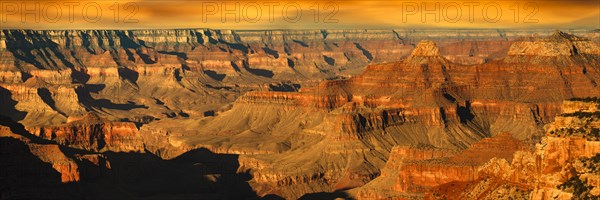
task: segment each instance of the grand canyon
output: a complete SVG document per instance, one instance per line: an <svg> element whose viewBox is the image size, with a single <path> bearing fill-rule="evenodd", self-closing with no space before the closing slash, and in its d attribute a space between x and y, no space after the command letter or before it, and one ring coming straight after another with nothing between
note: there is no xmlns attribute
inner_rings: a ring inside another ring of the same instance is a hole
<svg viewBox="0 0 600 200"><path fill-rule="evenodd" d="M0 199L595 199L600 198L600 81L600 29L408 29L244 30L206 29L91 30L48 30L2 29L0 36Z"/></svg>

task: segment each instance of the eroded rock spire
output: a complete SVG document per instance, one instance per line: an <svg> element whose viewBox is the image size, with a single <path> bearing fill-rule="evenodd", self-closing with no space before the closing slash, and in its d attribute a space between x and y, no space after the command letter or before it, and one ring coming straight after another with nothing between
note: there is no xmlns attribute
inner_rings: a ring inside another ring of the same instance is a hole
<svg viewBox="0 0 600 200"><path fill-rule="evenodd" d="M427 40L423 40L419 42L416 47L413 51L411 55L412 57L417 56L431 57L436 56L440 56L440 52L435 42Z"/></svg>

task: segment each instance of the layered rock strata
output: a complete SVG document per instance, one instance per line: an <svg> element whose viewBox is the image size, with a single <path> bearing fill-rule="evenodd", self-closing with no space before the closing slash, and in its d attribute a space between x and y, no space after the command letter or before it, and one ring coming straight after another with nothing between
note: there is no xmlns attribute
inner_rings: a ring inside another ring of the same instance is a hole
<svg viewBox="0 0 600 200"><path fill-rule="evenodd" d="M494 158L478 169L478 179L460 183L454 183L459 187L455 188L448 184L440 186L432 191L430 198L470 199L481 198L499 198L550 199L591 199L600 197L600 186L597 180L599 175L597 170L598 164L597 160L600 153L600 142L598 142L598 117L595 111L600 105L594 97L585 99L575 99L567 101L563 104L564 113L556 117L555 122L549 125L546 134L540 143L536 144L536 150L532 152L515 152L512 161L500 158Z"/></svg>
<svg viewBox="0 0 600 200"><path fill-rule="evenodd" d="M552 55L541 52L535 55L510 55L503 59L479 65L464 65L455 63L443 57L433 41L424 41L419 43L411 55L399 62L369 65L362 74L346 79L324 81L313 87L303 87L297 92L248 92L237 100L230 110L219 113L214 119L203 121L197 126L199 135L211 135L204 138L195 138L188 134L169 136L169 141L177 141L178 146L189 148L195 146L207 148L217 152L242 154L241 170L250 172L254 177L250 183L261 194L276 194L289 198L297 198L300 194L354 188L371 182L373 178L380 176L394 146L408 146L421 145L464 152L464 157L480 155L467 149L483 138L495 136L507 136L500 133L509 132L514 139L491 145L489 156L511 158L514 151L527 149L521 144L509 150L502 147L520 140L527 144L532 144L540 140L543 133L543 125L552 121L554 116L560 113L562 100L574 97L598 96L600 91L595 82L600 76L597 66L600 56L592 52L564 55ZM471 161L458 158L437 159L433 161L416 162L405 166L397 182L389 187L395 195L422 198L429 188L454 181L469 181L478 179L477 168L492 157L483 157ZM530 43L553 41L547 48L552 49L557 45L579 41L598 49L592 41L555 32L551 37ZM367 193L358 196L369 198Z"/></svg>
<svg viewBox="0 0 600 200"><path fill-rule="evenodd" d="M113 122L103 119L92 113L79 117L69 117L66 124L55 126L45 126L29 128L30 133L43 139L55 141L59 144L74 148L98 152L98 151L131 152L144 152L144 145L142 139L135 124L130 122Z"/></svg>
<svg viewBox="0 0 600 200"><path fill-rule="evenodd" d="M115 197L143 197L176 193L195 197L227 197L232 189L244 191L242 197L274 195L294 199L308 194L341 193L359 198L423 198L430 194L463 195L454 189L433 193L439 188L471 187L474 182L496 188L489 198L500 197L500 191L520 188L516 194L526 196L540 189L502 180L508 178L481 173L480 167L493 157L506 169L512 170L510 163L527 158L529 146L541 140L545 123L582 124L590 121L553 118L563 110L573 110L569 117L590 117L594 106L581 103L577 99L589 96L600 96L597 82L600 77L597 32L574 31L582 38L561 32L541 32L546 37L518 38L532 32L520 31L432 31L427 41L421 41L425 36L413 31L222 31L206 29L182 30L90 31L49 31L3 30L0 38L7 48L0 50L0 93L3 122L12 122L11 126L24 125L18 135L27 136L58 147L46 150L60 156L34 155L31 160L46 163L74 161L78 164L50 167L69 183L88 185L84 192L99 194L95 187L108 188ZM552 187L565 183L561 190L574 195L595 195L595 190L576 194L568 189L594 180L593 168L576 168L579 179L548 183ZM574 126L569 129L555 128L553 133L561 136L594 138L593 131ZM578 153L583 140L558 141L555 146L574 146L565 151ZM106 170L120 184L104 185L107 176L94 169ZM570 163L573 158L560 154L551 158L561 163ZM218 195L196 186L219 187ZM141 185L129 184L132 179L147 180ZM562 100L576 98L569 105L561 107ZM46 152L36 146L31 152ZM178 182L164 181L175 176ZM524 180L525 173L513 179ZM158 179L150 177L160 171ZM594 163L591 159L579 163Z"/></svg>

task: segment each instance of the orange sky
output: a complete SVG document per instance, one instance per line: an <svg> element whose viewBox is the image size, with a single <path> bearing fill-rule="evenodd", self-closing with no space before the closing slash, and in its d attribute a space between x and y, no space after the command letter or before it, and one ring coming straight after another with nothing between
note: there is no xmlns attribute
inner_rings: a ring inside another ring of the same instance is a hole
<svg viewBox="0 0 600 200"><path fill-rule="evenodd" d="M1 0L0 5L0 24L2 28L55 29L128 29L151 28L207 28L230 29L314 29L377 28L600 28L600 0L557 1L553 0L515 1L508 0L496 1L435 1L431 0L419 1L387 1L379 0L357 1L244 1L152 0L115 1L111 0L91 1L57 1L53 0L31 1L19 1Z"/></svg>

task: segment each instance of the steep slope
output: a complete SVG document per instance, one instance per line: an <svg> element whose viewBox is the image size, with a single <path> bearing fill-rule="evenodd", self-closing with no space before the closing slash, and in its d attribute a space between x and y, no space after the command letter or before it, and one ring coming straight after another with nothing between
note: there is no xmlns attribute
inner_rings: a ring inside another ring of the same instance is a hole
<svg viewBox="0 0 600 200"><path fill-rule="evenodd" d="M476 170L493 157L513 162L524 157L518 150L527 150L544 135L543 125L550 123L560 113L562 100L575 97L600 96L599 79L600 54L597 31L572 31L592 38L578 37L561 32L539 32L544 38L519 38L537 31L458 30L446 31L433 30L425 35L412 30L360 30L236 31L201 29L179 30L91 31L53 31L3 30L0 36L0 83L0 122L21 131L7 141L33 164L43 163L44 170L49 170L53 189L57 176L77 199L81 193L96 195L108 192L107 198L254 198L258 196L276 195L291 199L328 193L363 198L423 198L431 188L459 182L462 187L486 178ZM584 181L589 175L585 175L564 186L565 190ZM579 104L568 109L590 109L596 106ZM530 194L533 188L525 187L518 194ZM582 169L580 174L593 173L593 169ZM513 188L512 183L501 187Z"/></svg>
<svg viewBox="0 0 600 200"><path fill-rule="evenodd" d="M92 113L89 113L81 117L69 117L66 124L54 126L45 126L28 128L30 133L40 138L56 141L58 144L84 150L91 151L138 152L144 152L144 145L141 137L135 124L130 122L111 122Z"/></svg>
<svg viewBox="0 0 600 200"><path fill-rule="evenodd" d="M463 181L463 182L476 180L478 177L477 169L491 159L495 158L500 159L512 160L513 153L517 151L527 151L530 149L528 145L518 140L514 139L510 133L503 133L491 138L485 138L473 144L467 149L459 153L443 149L439 149L407 147L394 147L386 165L382 170L382 174L377 178L365 185L352 191L358 199L422 198L424 193L429 191L433 187L452 182Z"/></svg>
<svg viewBox="0 0 600 200"><path fill-rule="evenodd" d="M427 34L413 30L325 30L243 31L200 29L182 29L178 30L133 30L129 31L89 30L74 31L1 30L0 35L0 83L13 97L25 102L39 102L47 105L25 103L18 109L27 113L24 119L10 116L28 126L55 125L65 122L67 117L81 115L91 111L102 115L111 120L126 120L145 124L153 119L203 117L234 101L240 95L251 90L295 91L302 87L309 87L326 78L345 77L362 72L368 63L396 62L409 55L415 44L422 39L437 40L441 55L452 61L469 64L478 64L502 58L512 43L519 38L533 34L547 35L542 30L455 30L451 31L429 30ZM570 30L576 33L589 36L596 40L600 38L597 32L586 30ZM37 78L29 84L23 84L30 78Z"/></svg>
<svg viewBox="0 0 600 200"><path fill-rule="evenodd" d="M314 87L305 87L297 92L249 92L239 98L230 110L218 113L216 117L200 121L185 129L167 128L170 149L204 147L216 152L241 154L241 171L248 170L254 177L250 183L261 194L273 193L289 198L296 198L305 193L340 190L361 186L379 175L394 146L415 146L422 145L451 150L463 150L483 138L495 136L503 132L512 132L512 136L529 144L537 142L543 133L542 126L559 113L562 100L571 97L598 96L600 92L595 83L600 77L597 66L600 56L591 50L580 54L558 55L537 54L533 55L510 55L506 58L480 65L464 65L453 63L441 55L434 42L424 41L418 44L413 53L401 62L371 65L361 74L348 79L325 81ZM485 162L485 158L467 166L456 165L452 162L441 165L456 166L456 175L460 177L463 172L475 174L475 168ZM400 192L411 191L422 197L424 189L409 189L419 185L407 180L399 184ZM436 181L423 180L424 188L432 187L455 179L449 178ZM557 32L558 37L565 38L551 44L558 45L574 41L563 33ZM598 48L592 41L581 39L582 44ZM524 149L523 145L517 145L512 151ZM570 62L555 63L556 59ZM438 172L434 168L425 171ZM409 169L404 175L413 173ZM416 169L423 165L415 164Z"/></svg>
<svg viewBox="0 0 600 200"><path fill-rule="evenodd" d="M98 152L93 149L89 151L69 147L36 137L29 133L21 126L8 124L11 128L0 124L0 153L2 157L0 179L0 193L4 199L83 199L91 196L97 199L146 199L150 198L169 199L252 199L257 197L246 183L248 175L235 172L239 165L236 155L214 154L202 148L187 152L173 160L163 160L151 154L134 152L109 152L112 150L127 150L122 147L117 149L113 146L109 151ZM91 119L89 115L78 121L87 121ZM78 148L87 148L76 145L66 144ZM75 143L86 144L80 141L67 141ZM7 121L1 120L2 124Z"/></svg>
<svg viewBox="0 0 600 200"><path fill-rule="evenodd" d="M460 183L455 183L442 185L432 191L430 197L436 199L455 199L510 198L539 199L594 199L600 196L598 180L597 160L600 153L600 144L598 134L598 119L597 110L600 105L597 98L587 98L583 99L574 99L563 104L564 113L556 117L555 122L549 125L546 134L540 143L536 144L536 150L532 152L525 152L519 151L514 154L512 161L501 158L494 158L478 169L478 179Z"/></svg>

